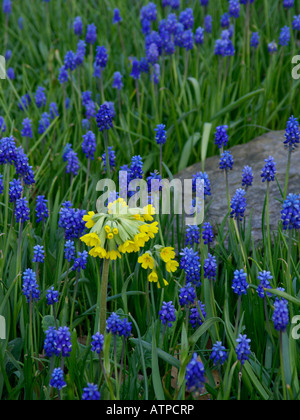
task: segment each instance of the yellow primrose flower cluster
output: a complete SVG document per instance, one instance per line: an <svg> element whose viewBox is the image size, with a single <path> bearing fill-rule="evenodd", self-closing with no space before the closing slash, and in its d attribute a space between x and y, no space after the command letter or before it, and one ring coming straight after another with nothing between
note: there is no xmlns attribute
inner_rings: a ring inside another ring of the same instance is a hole
<svg viewBox="0 0 300 420"><path fill-rule="evenodd" d="M149 274L148 279L150 283L157 283L159 288L161 287L159 281L157 271L158 266L158 262L156 261L155 256L158 256L161 260L165 262L166 266L166 270L170 273L176 272L180 264L175 260L175 253L174 248L168 247L158 246L158 245L154 247L154 252L149 251L145 253L139 257L138 261L144 270L150 269L151 273ZM164 279L163 280L166 287L169 283Z"/></svg>
<svg viewBox="0 0 300 420"><path fill-rule="evenodd" d="M153 216L155 213L153 206L149 205L142 209L130 209L122 198L119 199L109 204L106 210L102 213L95 214L94 212L90 212L82 219L86 222L86 226L91 232L85 235L81 239L87 246L91 247L90 255L95 258L115 260L121 258L122 254L128 253L139 252L151 238L152 240L158 232L158 222L153 222Z"/></svg>

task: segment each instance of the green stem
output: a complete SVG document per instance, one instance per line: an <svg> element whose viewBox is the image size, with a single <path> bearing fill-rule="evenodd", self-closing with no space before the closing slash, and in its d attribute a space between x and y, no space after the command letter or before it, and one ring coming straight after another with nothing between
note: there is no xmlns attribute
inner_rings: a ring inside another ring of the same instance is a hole
<svg viewBox="0 0 300 420"><path fill-rule="evenodd" d="M280 332L280 352L281 370L282 382L283 390L284 400L287 400L287 392L285 376L284 362L283 353L283 341L282 332Z"/></svg>
<svg viewBox="0 0 300 420"><path fill-rule="evenodd" d="M90 171L90 167L91 161L89 157L88 161L87 170L86 180L85 189L85 194L84 192L85 197L86 197L88 189L88 184Z"/></svg>
<svg viewBox="0 0 300 420"><path fill-rule="evenodd" d="M102 361L101 355L100 353L99 358L100 366L103 372L104 377L107 384L110 392L111 400L115 400L117 398L115 398L112 386L111 381L106 372Z"/></svg>
<svg viewBox="0 0 300 420"><path fill-rule="evenodd" d="M269 260L269 264L273 277L274 278L275 278L273 264L272 255L271 240L270 221L270 184L268 181L267 186L267 238L268 246Z"/></svg>
<svg viewBox="0 0 300 420"><path fill-rule="evenodd" d="M160 144L160 174L163 179L163 146L164 145Z"/></svg>
<svg viewBox="0 0 300 420"><path fill-rule="evenodd" d="M78 289L78 273L76 274L75 287L73 297L71 312L70 325L70 329L72 332L73 326L73 320L75 307L75 303Z"/></svg>
<svg viewBox="0 0 300 420"><path fill-rule="evenodd" d="M29 310L30 312L30 345L31 349L30 350L31 358L32 362L34 357L33 334L33 308L32 297L30 296Z"/></svg>
<svg viewBox="0 0 300 420"><path fill-rule="evenodd" d="M288 253L287 266L286 287L288 295L294 296L293 286L292 279L292 252L293 236L293 232L294 231L290 230L289 235ZM294 314L292 305L290 305L290 311L291 317L292 319Z"/></svg>
<svg viewBox="0 0 300 420"><path fill-rule="evenodd" d="M104 134L105 151L106 163L107 173L109 178L111 178L111 171L109 159L108 141L108 137L107 132L105 129Z"/></svg>
<svg viewBox="0 0 300 420"><path fill-rule="evenodd" d="M103 334L105 333L106 325L107 300L108 279L109 277L109 267L110 261L109 259L105 259L103 265L102 281L101 286L101 290L100 311L100 333Z"/></svg>
<svg viewBox="0 0 300 420"><path fill-rule="evenodd" d="M240 317L241 311L242 296L239 296L238 302L237 313L236 323L235 330L235 335L237 335L238 331Z"/></svg>
<svg viewBox="0 0 300 420"><path fill-rule="evenodd" d="M289 150L288 159L286 174L285 185L284 196L284 200L286 200L288 191L289 179L290 170L291 158L292 154L291 150Z"/></svg>
<svg viewBox="0 0 300 420"><path fill-rule="evenodd" d="M239 373L239 379L238 394L238 401L242 400L241 399L241 394L242 378L242 374L243 366L242 366Z"/></svg>

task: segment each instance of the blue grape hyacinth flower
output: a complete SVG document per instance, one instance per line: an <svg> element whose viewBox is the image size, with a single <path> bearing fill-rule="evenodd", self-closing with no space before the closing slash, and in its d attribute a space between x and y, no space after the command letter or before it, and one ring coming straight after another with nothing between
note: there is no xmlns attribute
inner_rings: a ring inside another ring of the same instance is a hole
<svg viewBox="0 0 300 420"><path fill-rule="evenodd" d="M198 356L195 352L190 363L188 364L186 372L186 382L187 390L190 392L201 392L204 390L205 384L205 370L203 365L202 362L198 361Z"/></svg>
<svg viewBox="0 0 300 420"><path fill-rule="evenodd" d="M216 128L215 139L215 143L219 148L220 149L223 147L227 147L229 141L228 130L228 126L226 125L222 125L224 126L219 126Z"/></svg>
<svg viewBox="0 0 300 420"><path fill-rule="evenodd" d="M284 202L282 211L281 212L281 219L283 223L283 229L286 230L292 230L294 229L299 230L300 228L300 195L294 194L289 194L287 198Z"/></svg>
<svg viewBox="0 0 300 420"><path fill-rule="evenodd" d="M203 267L204 271L204 278L211 280L216 281L217 273L217 261L215 256L212 256L209 252L208 256L209 257L205 259Z"/></svg>
<svg viewBox="0 0 300 420"><path fill-rule="evenodd" d="M28 205L28 200L25 198L21 198L16 201L15 214L16 219L17 223L22 222L20 223L24 223L29 220L30 211Z"/></svg>
<svg viewBox="0 0 300 420"><path fill-rule="evenodd" d="M189 248L184 248L180 254L181 255L180 268L184 270L186 275L187 281L190 285L191 283L197 287L201 286L201 272L200 268L201 266L200 261L200 257L197 251L193 251L193 249Z"/></svg>
<svg viewBox="0 0 300 420"><path fill-rule="evenodd" d="M245 188L247 192L247 189L253 185L253 183L254 177L252 168L249 166L245 166L243 170L242 177L242 186L245 187Z"/></svg>
<svg viewBox="0 0 300 420"><path fill-rule="evenodd" d="M290 42L291 38L290 28L288 26L284 26L281 30L279 40L279 45L282 46L288 46Z"/></svg>
<svg viewBox="0 0 300 420"><path fill-rule="evenodd" d="M247 281L247 272L246 274L244 270L236 270L234 273L234 277L233 281L232 288L235 294L242 296L242 294L247 295L247 291L249 288L250 287Z"/></svg>
<svg viewBox="0 0 300 420"><path fill-rule="evenodd" d="M155 129L156 134L155 139L157 144L159 145L163 145L165 144L167 140L167 136L166 127L164 124L159 124Z"/></svg>
<svg viewBox="0 0 300 420"><path fill-rule="evenodd" d="M176 320L176 315L175 308L172 302L163 302L162 308L161 309L159 313L160 319L161 320L163 325L167 325L171 328L173 324Z"/></svg>
<svg viewBox="0 0 300 420"><path fill-rule="evenodd" d="M101 395L98 389L98 386L93 384L86 384L88 385L84 388L83 389L82 401L100 401L101 397Z"/></svg>
<svg viewBox="0 0 300 420"><path fill-rule="evenodd" d="M29 118L25 118L22 123L23 128L21 132L22 137L33 138L32 128L31 124L31 120Z"/></svg>
<svg viewBox="0 0 300 420"><path fill-rule="evenodd" d="M185 245L187 246L189 245L193 247L195 244L199 244L200 242L200 230L198 226L196 225L188 225L186 229L186 234Z"/></svg>
<svg viewBox="0 0 300 420"><path fill-rule="evenodd" d="M2 173L1 175L0 173L0 194L3 194L4 190L3 177Z"/></svg>
<svg viewBox="0 0 300 420"><path fill-rule="evenodd" d="M57 353L62 355L63 358L70 357L71 352L72 350L71 335L70 331L68 327L60 327L57 332L56 349Z"/></svg>
<svg viewBox="0 0 300 420"><path fill-rule="evenodd" d="M213 362L214 366L222 366L227 361L228 357L228 355L226 349L223 345L222 342L217 342L213 345L212 350L212 352L210 358Z"/></svg>
<svg viewBox="0 0 300 420"><path fill-rule="evenodd" d="M294 152L298 146L300 142L300 135L299 124L298 119L293 116L291 116L288 121L286 130L285 135L285 139L284 143L285 147L289 149L290 152Z"/></svg>
<svg viewBox="0 0 300 420"><path fill-rule="evenodd" d="M202 325L205 321L207 315L205 309L205 304L204 304L200 301L199 300L196 306L196 307L191 309L191 313L189 319L189 321L193 329L194 329Z"/></svg>
<svg viewBox="0 0 300 420"><path fill-rule="evenodd" d="M45 257L45 251L43 246L37 245L33 247L34 253L33 262L36 263L44 263Z"/></svg>
<svg viewBox="0 0 300 420"><path fill-rule="evenodd" d="M59 297L60 293L54 289L53 285L51 288L47 290L46 298L47 300L47 305L52 306L56 304L54 303L58 303L59 299Z"/></svg>
<svg viewBox="0 0 300 420"><path fill-rule="evenodd" d="M97 123L98 128L100 132L107 131L112 128L113 128L113 121L110 109L109 108L106 104L102 104L104 105L101 105L96 117Z"/></svg>
<svg viewBox="0 0 300 420"><path fill-rule="evenodd" d="M36 210L35 208L36 216L36 222L39 223L45 221L49 218L49 211L47 206L48 200L46 200L45 196L38 196L36 202Z"/></svg>
<svg viewBox="0 0 300 420"><path fill-rule="evenodd" d="M226 152L222 153L219 166L221 170L225 170L227 172L233 169L234 161L232 155L230 151L224 151Z"/></svg>
<svg viewBox="0 0 300 420"><path fill-rule="evenodd" d="M207 245L213 242L214 236L213 229L210 223L207 222L203 224L202 229L202 235L204 242L205 245Z"/></svg>
<svg viewBox="0 0 300 420"><path fill-rule="evenodd" d="M258 276L258 281L259 279L260 283L257 289L258 296L262 299L264 299L267 295L269 298L273 296L272 295L271 293L265 291L264 289L272 289L271 283L270 283L273 279L271 272L263 271L264 272L260 272Z"/></svg>
<svg viewBox="0 0 300 420"><path fill-rule="evenodd" d="M232 210L230 216L236 220L238 221L242 221L244 217L247 206L246 195L246 191L243 189L238 189L235 194L231 201L231 208Z"/></svg>
<svg viewBox="0 0 300 420"><path fill-rule="evenodd" d="M83 136L82 149L87 159L89 159L94 160L94 156L96 151L96 138L95 134L91 131L89 131L84 135Z"/></svg>
<svg viewBox="0 0 300 420"><path fill-rule="evenodd" d="M113 24L120 24L122 22L122 18L120 12L121 11L117 8L115 8L114 11L113 20Z"/></svg>
<svg viewBox="0 0 300 420"><path fill-rule="evenodd" d="M22 197L23 187L22 188L22 183L20 179L13 179L9 184L9 199L10 203L14 203Z"/></svg>
<svg viewBox="0 0 300 420"><path fill-rule="evenodd" d="M125 339L130 337L132 329L132 324L125 318L122 320L119 315L115 314L117 313L112 313L112 315L108 318L107 323L106 329L108 333L111 332L113 336L114 335L122 337Z"/></svg>
<svg viewBox="0 0 300 420"><path fill-rule="evenodd" d="M64 380L64 374L61 368L55 368L53 371L51 378L50 385L52 388L56 388L59 392L60 391L67 386L66 382Z"/></svg>
<svg viewBox="0 0 300 420"><path fill-rule="evenodd" d="M261 173L262 182L268 182L275 181L275 177L277 172L276 165L277 165L272 156L271 156L267 159L265 159L265 163L266 163Z"/></svg>
<svg viewBox="0 0 300 420"><path fill-rule="evenodd" d="M258 32L256 32L252 33L252 34L250 42L250 46L256 49L257 49L260 43L260 36Z"/></svg>
<svg viewBox="0 0 300 420"><path fill-rule="evenodd" d="M79 252L78 251L78 255L74 262L74 266L72 267L72 271L77 271L78 273L82 270L85 270L87 265L88 257L88 252L86 251L81 252L83 253Z"/></svg>
<svg viewBox="0 0 300 420"><path fill-rule="evenodd" d="M251 355L251 351L250 346L251 341L252 340L248 339L247 335L241 335L241 333L239 337L236 341L237 343L236 352L238 360L241 362L242 366L249 360L249 356Z"/></svg>
<svg viewBox="0 0 300 420"><path fill-rule="evenodd" d="M23 294L26 298L28 303L39 300L40 297L40 293L39 286L37 283L35 271L34 273L32 269L28 269L24 271L23 276Z"/></svg>
<svg viewBox="0 0 300 420"><path fill-rule="evenodd" d="M289 315L288 302L285 300L277 300L274 304L275 310L274 308L274 313L272 319L274 323L274 327L277 331L281 332L285 332L289 324Z"/></svg>
<svg viewBox="0 0 300 420"><path fill-rule="evenodd" d="M196 294L194 286L190 283L187 284L187 285L180 289L179 296L179 300L180 306L188 306L194 303L196 299Z"/></svg>
<svg viewBox="0 0 300 420"><path fill-rule="evenodd" d="M103 350L104 346L104 336L98 332L96 334L92 336L91 348L92 352L94 352L100 355Z"/></svg>
<svg viewBox="0 0 300 420"><path fill-rule="evenodd" d="M73 27L75 35L80 36L81 36L83 31L83 27L82 18L79 16L77 16L74 20Z"/></svg>

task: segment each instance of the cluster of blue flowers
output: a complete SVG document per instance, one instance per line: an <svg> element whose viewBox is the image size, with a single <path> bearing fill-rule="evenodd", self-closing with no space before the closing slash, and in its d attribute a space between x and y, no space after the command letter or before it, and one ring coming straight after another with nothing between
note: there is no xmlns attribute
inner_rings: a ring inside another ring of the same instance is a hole
<svg viewBox="0 0 300 420"><path fill-rule="evenodd" d="M115 314L117 313L112 313L112 315L108 318L107 323L106 329L108 333L112 333L112 335L117 336L123 337L125 339L130 337L131 336L132 328L132 324L125 318L122 320L119 315Z"/></svg>
<svg viewBox="0 0 300 420"><path fill-rule="evenodd" d="M79 239L82 235L85 230L85 222L83 221L83 217L86 213L84 210L74 209L71 202L64 202L60 211L59 227L63 228L65 232L65 240Z"/></svg>
<svg viewBox="0 0 300 420"><path fill-rule="evenodd" d="M162 308L161 309L159 313L160 317L161 320L163 325L167 325L171 328L173 324L176 320L176 315L175 308L172 302L167 302L169 303L163 302Z"/></svg>
<svg viewBox="0 0 300 420"><path fill-rule="evenodd" d="M200 392L200 393L204 390L205 382L205 370L203 365L202 362L198 361L198 356L195 352L190 363L188 364L186 372L186 382L187 390L191 392Z"/></svg>
<svg viewBox="0 0 300 420"><path fill-rule="evenodd" d="M0 165L8 164L14 166L16 171L16 175L22 179L27 186L33 185L35 182L32 166L29 165L29 160L21 146L17 148L13 136L0 139Z"/></svg>
<svg viewBox="0 0 300 420"><path fill-rule="evenodd" d="M194 285L198 287L201 285L201 280L200 259L199 255L197 251L193 251L193 249L187 247L187 248L183 249L181 253L180 252L181 257L180 268L184 270L186 275L187 281L188 283L192 283Z"/></svg>
<svg viewBox="0 0 300 420"><path fill-rule="evenodd" d="M71 354L72 350L71 335L70 331L68 327L59 327L57 331L54 327L50 327L46 332L46 337L44 343L44 349L46 354L50 359L53 355L57 357L61 356L64 358L69 358Z"/></svg>

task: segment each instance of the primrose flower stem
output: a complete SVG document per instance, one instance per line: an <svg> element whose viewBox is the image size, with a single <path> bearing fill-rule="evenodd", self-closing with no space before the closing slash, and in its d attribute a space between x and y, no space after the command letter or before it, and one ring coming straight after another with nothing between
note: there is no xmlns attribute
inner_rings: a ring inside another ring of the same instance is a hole
<svg viewBox="0 0 300 420"><path fill-rule="evenodd" d="M108 279L109 275L109 268L110 260L108 259L104 259L102 276L100 306L100 333L103 334L105 333L106 325L107 300Z"/></svg>

